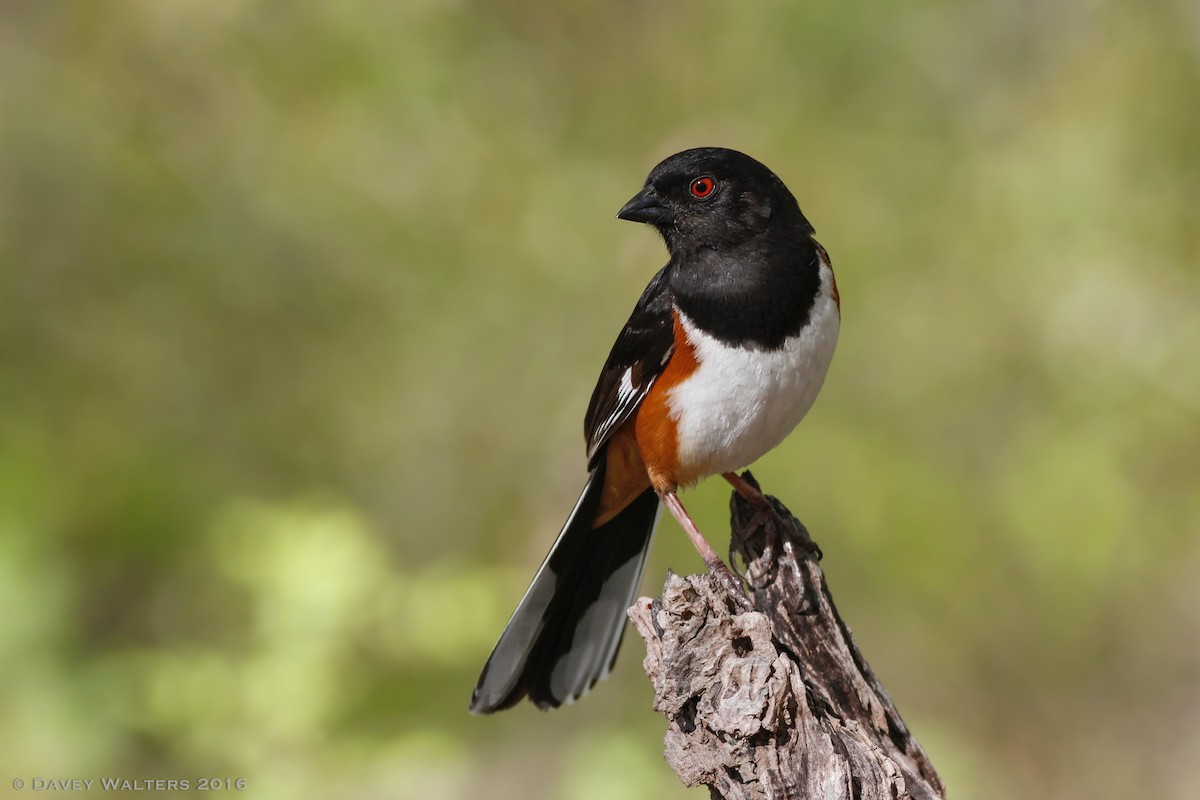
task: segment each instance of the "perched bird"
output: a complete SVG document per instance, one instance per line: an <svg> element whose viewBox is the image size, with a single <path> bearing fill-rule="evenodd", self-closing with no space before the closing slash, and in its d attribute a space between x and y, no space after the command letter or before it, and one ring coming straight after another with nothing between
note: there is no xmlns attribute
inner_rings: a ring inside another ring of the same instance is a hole
<svg viewBox="0 0 1200 800"><path fill-rule="evenodd" d="M741 591L740 584L699 532L676 493L708 476L721 475L754 504L764 506L765 497L735 473L780 443L812 406L832 359L840 324L839 297L828 255L786 185L764 165L737 150L700 147L672 155L653 168L642 190L620 209L617 218L653 225L664 238L671 260L651 280L618 337L601 372L585 417L589 477L577 503L482 670L469 709L478 714L509 708L526 696L543 710L576 700L611 671L662 505L670 509L712 571Z"/></svg>

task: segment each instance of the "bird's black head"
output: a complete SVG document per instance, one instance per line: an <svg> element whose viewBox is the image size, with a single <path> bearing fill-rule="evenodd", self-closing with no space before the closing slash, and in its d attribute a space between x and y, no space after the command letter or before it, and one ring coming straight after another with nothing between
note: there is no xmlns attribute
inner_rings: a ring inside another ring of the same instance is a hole
<svg viewBox="0 0 1200 800"><path fill-rule="evenodd" d="M650 223L660 231L673 253L680 248L695 247L719 249L735 246L771 228L796 230L797 235L811 235L814 231L801 212L793 195L776 175L755 159L735 150L709 147L686 150L666 158L650 172L643 189L618 212L618 219Z"/></svg>

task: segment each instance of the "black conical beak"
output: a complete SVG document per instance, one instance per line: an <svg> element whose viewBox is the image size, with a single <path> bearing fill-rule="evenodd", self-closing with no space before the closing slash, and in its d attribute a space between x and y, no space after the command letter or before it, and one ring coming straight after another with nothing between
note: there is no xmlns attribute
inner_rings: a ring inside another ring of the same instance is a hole
<svg viewBox="0 0 1200 800"><path fill-rule="evenodd" d="M663 204L655 192L652 186L647 186L622 207L616 217L623 220L661 225L669 224L674 218L673 212Z"/></svg>

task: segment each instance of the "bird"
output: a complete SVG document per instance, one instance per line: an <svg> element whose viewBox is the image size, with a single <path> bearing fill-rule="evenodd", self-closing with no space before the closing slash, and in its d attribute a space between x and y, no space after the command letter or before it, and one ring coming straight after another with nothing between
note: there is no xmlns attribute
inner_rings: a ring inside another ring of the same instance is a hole
<svg viewBox="0 0 1200 800"><path fill-rule="evenodd" d="M670 261L652 277L621 330L600 373L584 418L588 477L577 502L482 669L469 704L471 713L487 714L511 707L526 697L543 711L576 701L611 672L663 506L677 520L711 571L740 595L742 585L701 534L677 494L706 477L721 475L757 508L769 507L765 496L737 473L780 443L810 410L824 381L834 353L840 326L840 299L829 256L785 183L763 164L738 150L705 146L673 154L652 168L641 190L618 211L617 219L648 224L662 235Z"/></svg>

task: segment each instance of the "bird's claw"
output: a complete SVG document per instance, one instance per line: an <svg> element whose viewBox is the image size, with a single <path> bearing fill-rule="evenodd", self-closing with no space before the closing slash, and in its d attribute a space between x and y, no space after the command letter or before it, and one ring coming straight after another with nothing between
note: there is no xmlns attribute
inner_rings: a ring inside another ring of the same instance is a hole
<svg viewBox="0 0 1200 800"><path fill-rule="evenodd" d="M747 597L742 579L729 567L723 563L708 564L711 575L726 589L732 601L743 611L749 611L754 609L753 602Z"/></svg>

